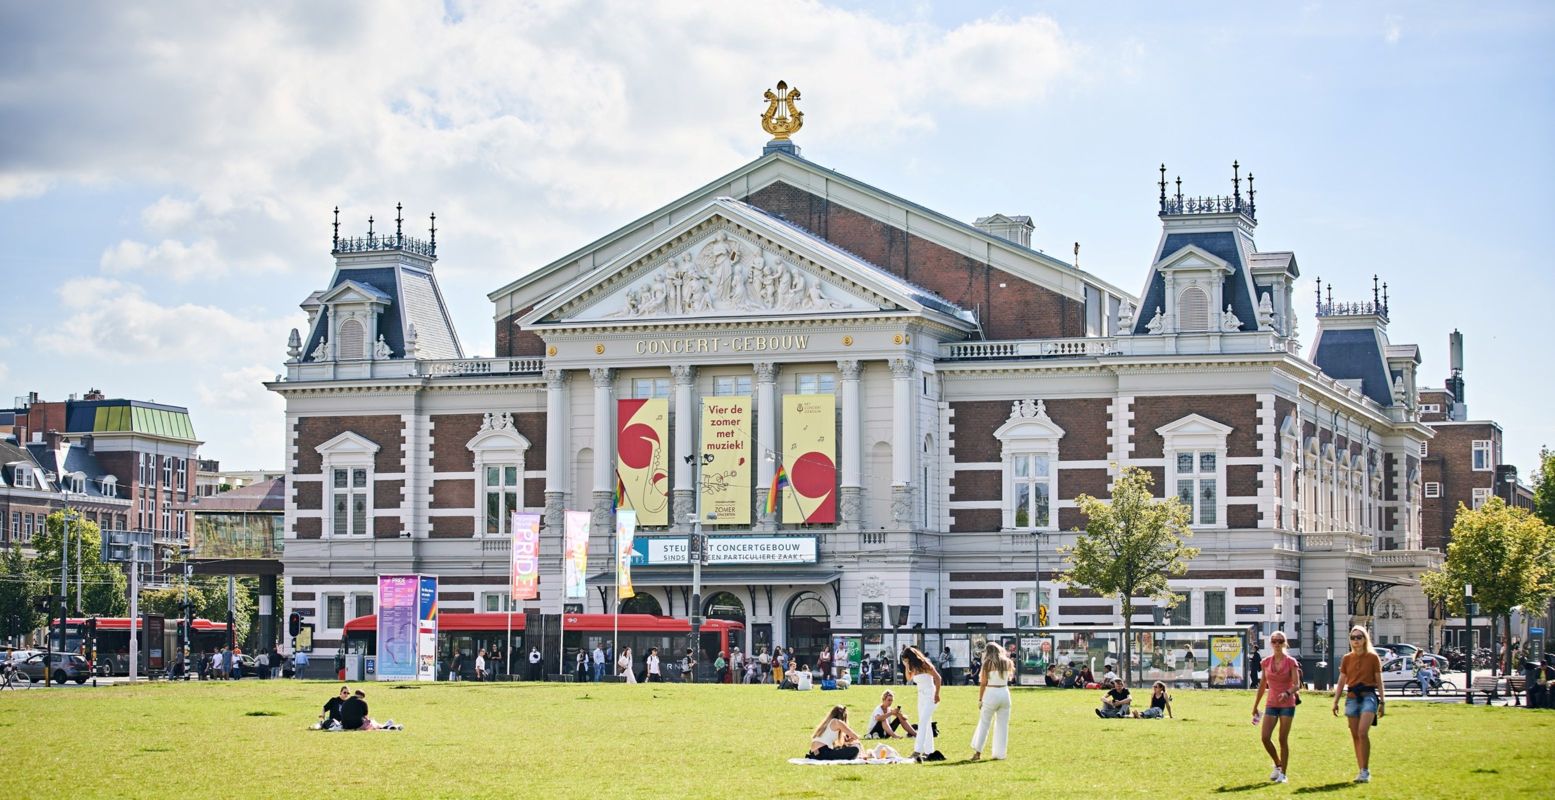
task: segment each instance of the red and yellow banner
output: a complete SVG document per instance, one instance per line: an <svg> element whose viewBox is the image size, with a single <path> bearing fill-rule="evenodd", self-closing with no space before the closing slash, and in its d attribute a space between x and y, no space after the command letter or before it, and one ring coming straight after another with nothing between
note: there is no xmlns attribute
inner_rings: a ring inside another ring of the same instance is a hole
<svg viewBox="0 0 1555 800"><path fill-rule="evenodd" d="M782 424L783 438L783 466L787 474L786 487L781 490L782 521L788 523L830 524L836 522L837 469L835 459L836 402L833 394L784 395Z"/></svg>
<svg viewBox="0 0 1555 800"><path fill-rule="evenodd" d="M649 399L622 399L618 401L617 452L618 507L636 510L639 525L661 526L669 524L669 488L668 401L663 398Z"/></svg>
<svg viewBox="0 0 1555 800"><path fill-rule="evenodd" d="M513 602L538 598L538 578L539 530L541 519L539 514L514 511L511 515L512 542L511 549L510 596Z"/></svg>
<svg viewBox="0 0 1555 800"><path fill-rule="evenodd" d="M751 452L751 396L713 396L702 398L701 431L701 455L712 455L711 461L701 466L701 483L699 488L702 512L717 514L716 524L749 525L751 520L752 475Z"/></svg>

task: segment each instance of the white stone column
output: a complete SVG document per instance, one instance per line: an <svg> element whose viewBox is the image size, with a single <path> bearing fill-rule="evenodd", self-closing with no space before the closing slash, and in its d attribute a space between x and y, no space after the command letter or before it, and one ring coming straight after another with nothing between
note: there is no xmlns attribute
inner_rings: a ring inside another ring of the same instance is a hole
<svg viewBox="0 0 1555 800"><path fill-rule="evenodd" d="M906 359L894 359L889 362L893 380L892 433L892 494L893 520L899 528L911 527L913 510L911 477L912 471L912 459L917 447L913 434L913 426L912 381L915 371L912 361Z"/></svg>
<svg viewBox="0 0 1555 800"><path fill-rule="evenodd" d="M752 366L756 374L756 411L758 423L756 449L754 454L757 466L757 489L756 494L758 528L765 530L775 529L776 521L773 516L766 513L766 501L775 472L775 461L769 460L768 455L780 456L776 435L776 423L779 412L775 381L778 367L772 362L758 362Z"/></svg>
<svg viewBox="0 0 1555 800"><path fill-rule="evenodd" d="M594 385L593 468L593 534L598 535L611 529L611 503L613 496L614 483L612 479L615 465L613 441L613 374L611 368L591 368L590 373Z"/></svg>
<svg viewBox="0 0 1555 800"><path fill-rule="evenodd" d="M695 436L699 423L694 406L694 389L695 367L681 364L671 366L674 383L674 402L675 426L673 459L674 463L674 486L672 496L672 529L689 533L689 526L686 521L695 510L695 466L687 458L694 458Z"/></svg>
<svg viewBox="0 0 1555 800"><path fill-rule="evenodd" d="M544 372L547 383L546 450L545 526L557 532L562 528L567 486L567 465L570 461L568 444L567 375L563 369L549 369ZM483 476L477 475L477 487Z"/></svg>
<svg viewBox="0 0 1555 800"><path fill-rule="evenodd" d="M859 361L851 359L838 361L838 368L841 374L841 467L840 498L841 522L844 530L860 530L862 526L862 423L860 411L860 383L861 365Z"/></svg>

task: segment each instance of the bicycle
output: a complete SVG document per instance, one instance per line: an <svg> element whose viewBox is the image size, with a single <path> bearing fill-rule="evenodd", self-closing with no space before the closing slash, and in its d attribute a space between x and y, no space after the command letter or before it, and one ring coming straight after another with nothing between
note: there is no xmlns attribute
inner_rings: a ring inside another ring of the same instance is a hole
<svg viewBox="0 0 1555 800"><path fill-rule="evenodd" d="M0 665L0 690L7 689L17 689L16 680L17 671L15 665L9 661L5 661L3 665Z"/></svg>

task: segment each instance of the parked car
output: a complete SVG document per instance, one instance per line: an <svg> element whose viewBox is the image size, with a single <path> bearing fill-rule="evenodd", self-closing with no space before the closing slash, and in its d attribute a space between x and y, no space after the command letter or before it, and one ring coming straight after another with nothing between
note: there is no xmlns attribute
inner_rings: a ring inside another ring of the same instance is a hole
<svg viewBox="0 0 1555 800"><path fill-rule="evenodd" d="M18 672L34 683L45 680L45 672L52 673L53 682L62 683L70 680L83 685L90 676L89 664L85 658L77 654L57 653L40 653L32 656L18 665ZM45 667L45 658L49 661Z"/></svg>
<svg viewBox="0 0 1555 800"><path fill-rule="evenodd" d="M1396 642L1387 644L1376 644L1375 647L1378 651L1387 651L1399 656L1407 658L1413 658L1415 652L1425 649L1416 645L1405 643Z"/></svg>

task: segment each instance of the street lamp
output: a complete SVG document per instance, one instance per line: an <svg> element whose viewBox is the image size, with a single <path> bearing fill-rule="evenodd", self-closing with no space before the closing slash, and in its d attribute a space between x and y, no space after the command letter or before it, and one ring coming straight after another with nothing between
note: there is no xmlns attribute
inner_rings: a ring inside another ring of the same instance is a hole
<svg viewBox="0 0 1555 800"><path fill-rule="evenodd" d="M688 549L688 558L692 567L692 607L690 611L690 645L694 660L700 661L700 632L702 620L701 569L707 558L706 543L702 528L703 522L701 510L702 482L701 472L703 467L711 464L714 459L713 453L704 453L699 458L691 454L684 456L686 462L696 467L694 509L689 519L691 530ZM716 512L709 512L707 521L716 521Z"/></svg>
<svg viewBox="0 0 1555 800"><path fill-rule="evenodd" d="M1329 659L1328 668L1330 686L1337 684L1337 663L1334 652L1335 648L1334 633L1334 589L1330 587L1326 591L1327 631L1327 644L1326 651Z"/></svg>
<svg viewBox="0 0 1555 800"><path fill-rule="evenodd" d="M1466 583L1464 589L1464 608L1465 630L1464 638L1466 643L1464 647L1466 666L1466 671L1464 687L1466 704L1473 705L1472 681L1472 664L1474 655L1473 638L1473 621L1474 609L1472 600L1473 594L1472 585Z"/></svg>

